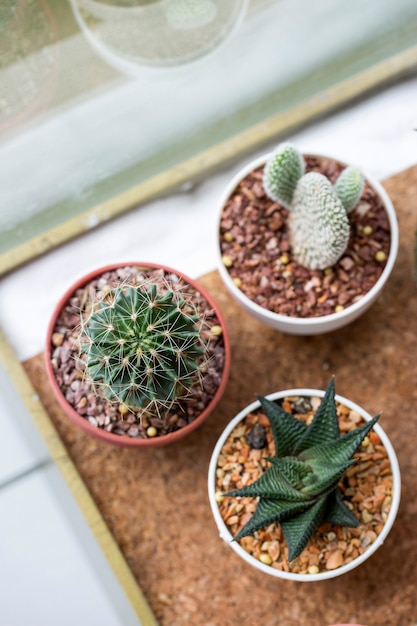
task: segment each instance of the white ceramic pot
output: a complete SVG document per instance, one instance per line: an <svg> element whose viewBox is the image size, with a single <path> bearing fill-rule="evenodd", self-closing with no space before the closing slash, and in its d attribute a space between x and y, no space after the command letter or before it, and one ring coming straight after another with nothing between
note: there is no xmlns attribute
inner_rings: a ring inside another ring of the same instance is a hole
<svg viewBox="0 0 417 626"><path fill-rule="evenodd" d="M223 446L232 430L245 418L247 414L256 410L261 406L258 400L246 407L229 422L217 442L212 454L208 474L208 492L211 509L218 528L220 538L227 542L238 555L255 568L265 573L277 578L295 580L301 582L313 582L337 577L355 568L369 558L383 543L392 527L396 517L400 501L401 485L400 470L396 454L388 437L378 423L373 427L387 451L392 470L393 482L392 504L386 521L382 531L371 545L359 556L354 560L336 569L314 574L303 574L281 571L263 563L245 551L237 541L232 541L233 537L220 513L216 497L216 478L217 460ZM286 390L274 393L267 396L271 401L293 396L323 397L325 391L301 388ZM340 395L336 395L335 399L342 404L361 415L367 422L373 417L358 405Z"/></svg>
<svg viewBox="0 0 417 626"><path fill-rule="evenodd" d="M389 255L383 271L375 285L359 300L342 311L324 316L307 318L291 317L270 311L257 304L247 297L235 284L223 263L220 245L217 244L217 265L222 280L232 296L252 315L267 325L281 332L297 335L311 335L320 334L336 330L352 322L360 316L373 304L380 294L394 266L398 251L399 232L397 219L394 207L387 193L380 183L364 172L366 180L383 202L390 226L391 234L391 239ZM249 163L235 175L227 186L220 199L219 205L220 209L217 227L217 238L219 232L221 212L225 204L242 179L255 169L265 164L271 154L266 154ZM343 165L348 165L337 159L333 159ZM310 156L324 157L324 155L315 154ZM334 158L328 156L324 158Z"/></svg>

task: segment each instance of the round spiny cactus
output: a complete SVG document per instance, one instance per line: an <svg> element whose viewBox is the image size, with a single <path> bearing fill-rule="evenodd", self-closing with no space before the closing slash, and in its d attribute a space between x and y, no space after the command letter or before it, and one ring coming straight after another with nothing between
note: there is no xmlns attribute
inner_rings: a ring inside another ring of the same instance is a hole
<svg viewBox="0 0 417 626"><path fill-rule="evenodd" d="M347 213L351 212L360 200L364 186L364 178L362 172L357 167L349 166L344 169L338 178L334 186L335 192L340 199Z"/></svg>
<svg viewBox="0 0 417 626"><path fill-rule="evenodd" d="M288 547L288 560L292 561L300 554L320 524L326 521L341 526L357 527L359 523L356 517L343 501L342 493L338 485L345 472L357 461L352 457L379 418L379 414L363 425L340 436L335 395L334 380L332 379L311 423L307 425L285 410L278 404L264 397L259 397L262 409L269 420L275 445L275 456L267 459L271 465L255 482L224 495L235 497L258 497L258 504L252 517L233 539L237 540L275 522L279 522Z"/></svg>
<svg viewBox="0 0 417 626"><path fill-rule="evenodd" d="M288 209L291 206L295 189L299 179L303 176L305 169L304 159L297 149L287 142L279 145L266 163L263 174L263 186L266 193L272 200L279 202Z"/></svg>
<svg viewBox="0 0 417 626"><path fill-rule="evenodd" d="M314 172L309 172L301 178L295 191L292 208L289 215L289 224L292 250L298 262L313 269L323 269L333 266L339 259L345 251L349 240L350 228L345 208L335 192L329 180L321 174Z"/></svg>
<svg viewBox="0 0 417 626"><path fill-rule="evenodd" d="M199 318L195 310L190 312L191 304L185 300L182 292L175 290L161 291L159 284L146 284L139 286L122 285L110 292L105 299L99 302L89 316L81 324L81 351L85 364L85 373L94 385L100 387L107 399L123 403L132 408L152 409L159 415L159 408L171 405L175 400L186 396L203 365L206 352Z"/></svg>

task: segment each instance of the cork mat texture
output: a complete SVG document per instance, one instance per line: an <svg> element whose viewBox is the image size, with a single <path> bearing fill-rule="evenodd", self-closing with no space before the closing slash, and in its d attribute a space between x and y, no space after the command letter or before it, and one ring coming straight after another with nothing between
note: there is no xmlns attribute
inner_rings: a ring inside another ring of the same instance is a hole
<svg viewBox="0 0 417 626"><path fill-rule="evenodd" d="M417 292L414 269L414 233L417 227L417 170L417 165L383 182L397 210L400 227L400 251L394 271L379 301L358 321L340 331L316 337L287 336L267 328L242 311L226 292L216 270L200 279L222 307L231 337L232 351L232 371L225 394L213 415L184 441L162 449L147 451L137 451L113 447L90 438L67 422L52 396L45 378L42 354L30 359L24 365L78 469L162 626L276 626L324 626L337 622L358 622L367 626L414 626L417 622L417 596L414 589L417 566L417 457L415 450L417 439ZM380 423L390 437L398 455L402 473L402 500L397 520L385 544L365 563L356 570L336 579L317 583L280 581L256 571L243 561L219 538L209 506L207 494L207 472L212 449L225 424L258 394L267 394L280 389L299 387L325 388L332 374L336 376L336 391L360 404L372 414L383 411Z"/></svg>

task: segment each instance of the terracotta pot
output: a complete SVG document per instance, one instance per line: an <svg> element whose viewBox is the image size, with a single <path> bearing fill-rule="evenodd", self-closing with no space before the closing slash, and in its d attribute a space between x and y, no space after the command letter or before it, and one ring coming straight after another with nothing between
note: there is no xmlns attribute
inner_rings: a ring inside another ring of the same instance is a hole
<svg viewBox="0 0 417 626"><path fill-rule="evenodd" d="M285 333L297 335L312 335L329 332L342 327L352 322L365 312L377 299L391 274L398 252L399 229L394 207L387 193L380 183L364 172L365 179L380 198L384 206L389 221L391 238L389 255L382 274L372 288L356 302L346 307L343 311L319 317L292 317L270 311L254 302L236 286L222 260L222 253L219 245L217 245L217 264L220 275L225 285L231 294L245 310L262 322L275 329ZM249 163L237 173L227 186L222 195L219 202L219 214L217 234L220 230L220 220L223 208L226 203L240 182L251 172L259 167L265 165L271 154L266 154ZM333 157L315 154L310 156L329 159ZM337 159L333 159L345 167L346 164Z"/></svg>
<svg viewBox="0 0 417 626"><path fill-rule="evenodd" d="M100 268L89 273L77 280L63 295L58 302L54 310L48 326L45 350L45 363L48 378L55 397L63 411L70 420L90 435L105 442L121 446L137 448L161 447L181 439L193 431L205 421L220 400L226 386L230 370L230 364L231 358L229 337L222 313L210 295L198 282L179 271L163 265L144 262L137 263L117 263ZM221 326L224 345L224 368L221 382L210 403L195 420L174 432L150 438L137 438L111 433L91 424L76 411L65 398L57 383L51 363L52 343L52 336L58 318L62 309L76 290L84 286L97 277L106 272L129 266L139 267L145 269L162 269L169 273L175 274L196 289L214 310Z"/></svg>
<svg viewBox="0 0 417 626"><path fill-rule="evenodd" d="M216 474L218 457L227 438L237 425L250 413L257 410L260 406L260 401L255 401L246 407L230 421L222 433L216 444L211 457L208 475L208 491L210 504L214 518L218 528L219 536L243 559L258 570L277 578L295 580L301 582L308 582L319 581L339 576L355 568L369 558L384 542L395 520L400 502L401 482L399 466L396 454L387 436L378 423L373 427L387 451L392 470L393 480L393 491L391 507L382 531L368 548L354 560L336 569L312 574L305 574L281 571L263 563L250 554L236 541L232 541L233 537L222 517L216 498ZM268 395L267 398L274 400L295 396L302 397L324 397L324 391L304 388L281 391ZM335 395L335 400L362 416L367 422L373 418L358 405L339 395Z"/></svg>

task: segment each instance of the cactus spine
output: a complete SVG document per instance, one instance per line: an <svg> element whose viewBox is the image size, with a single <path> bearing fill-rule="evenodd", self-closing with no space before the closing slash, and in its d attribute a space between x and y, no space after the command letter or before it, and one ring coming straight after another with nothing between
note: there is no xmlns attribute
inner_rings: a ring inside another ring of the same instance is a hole
<svg viewBox="0 0 417 626"><path fill-rule="evenodd" d="M289 230L292 249L296 260L301 264L313 269L324 269L335 264L345 251L349 240L350 230L347 214L355 207L361 196L364 184L363 174L355 167L346 168L333 186L327 178L321 174L312 172L305 174L305 166L303 157L291 144L283 143L278 146L265 165L263 177L264 190L271 199L280 203L289 210Z"/></svg>
<svg viewBox="0 0 417 626"><path fill-rule="evenodd" d="M81 332L81 353L85 361L85 374L93 384L101 388L105 397L110 400L125 403L128 407L150 409L159 414L159 408L168 406L179 397L187 396L193 381L198 375L204 363L205 347L200 321L196 311L190 310L190 303L185 300L182 292L173 290L161 291L160 285L153 283L139 286L123 285L114 289L102 300L82 323Z"/></svg>

